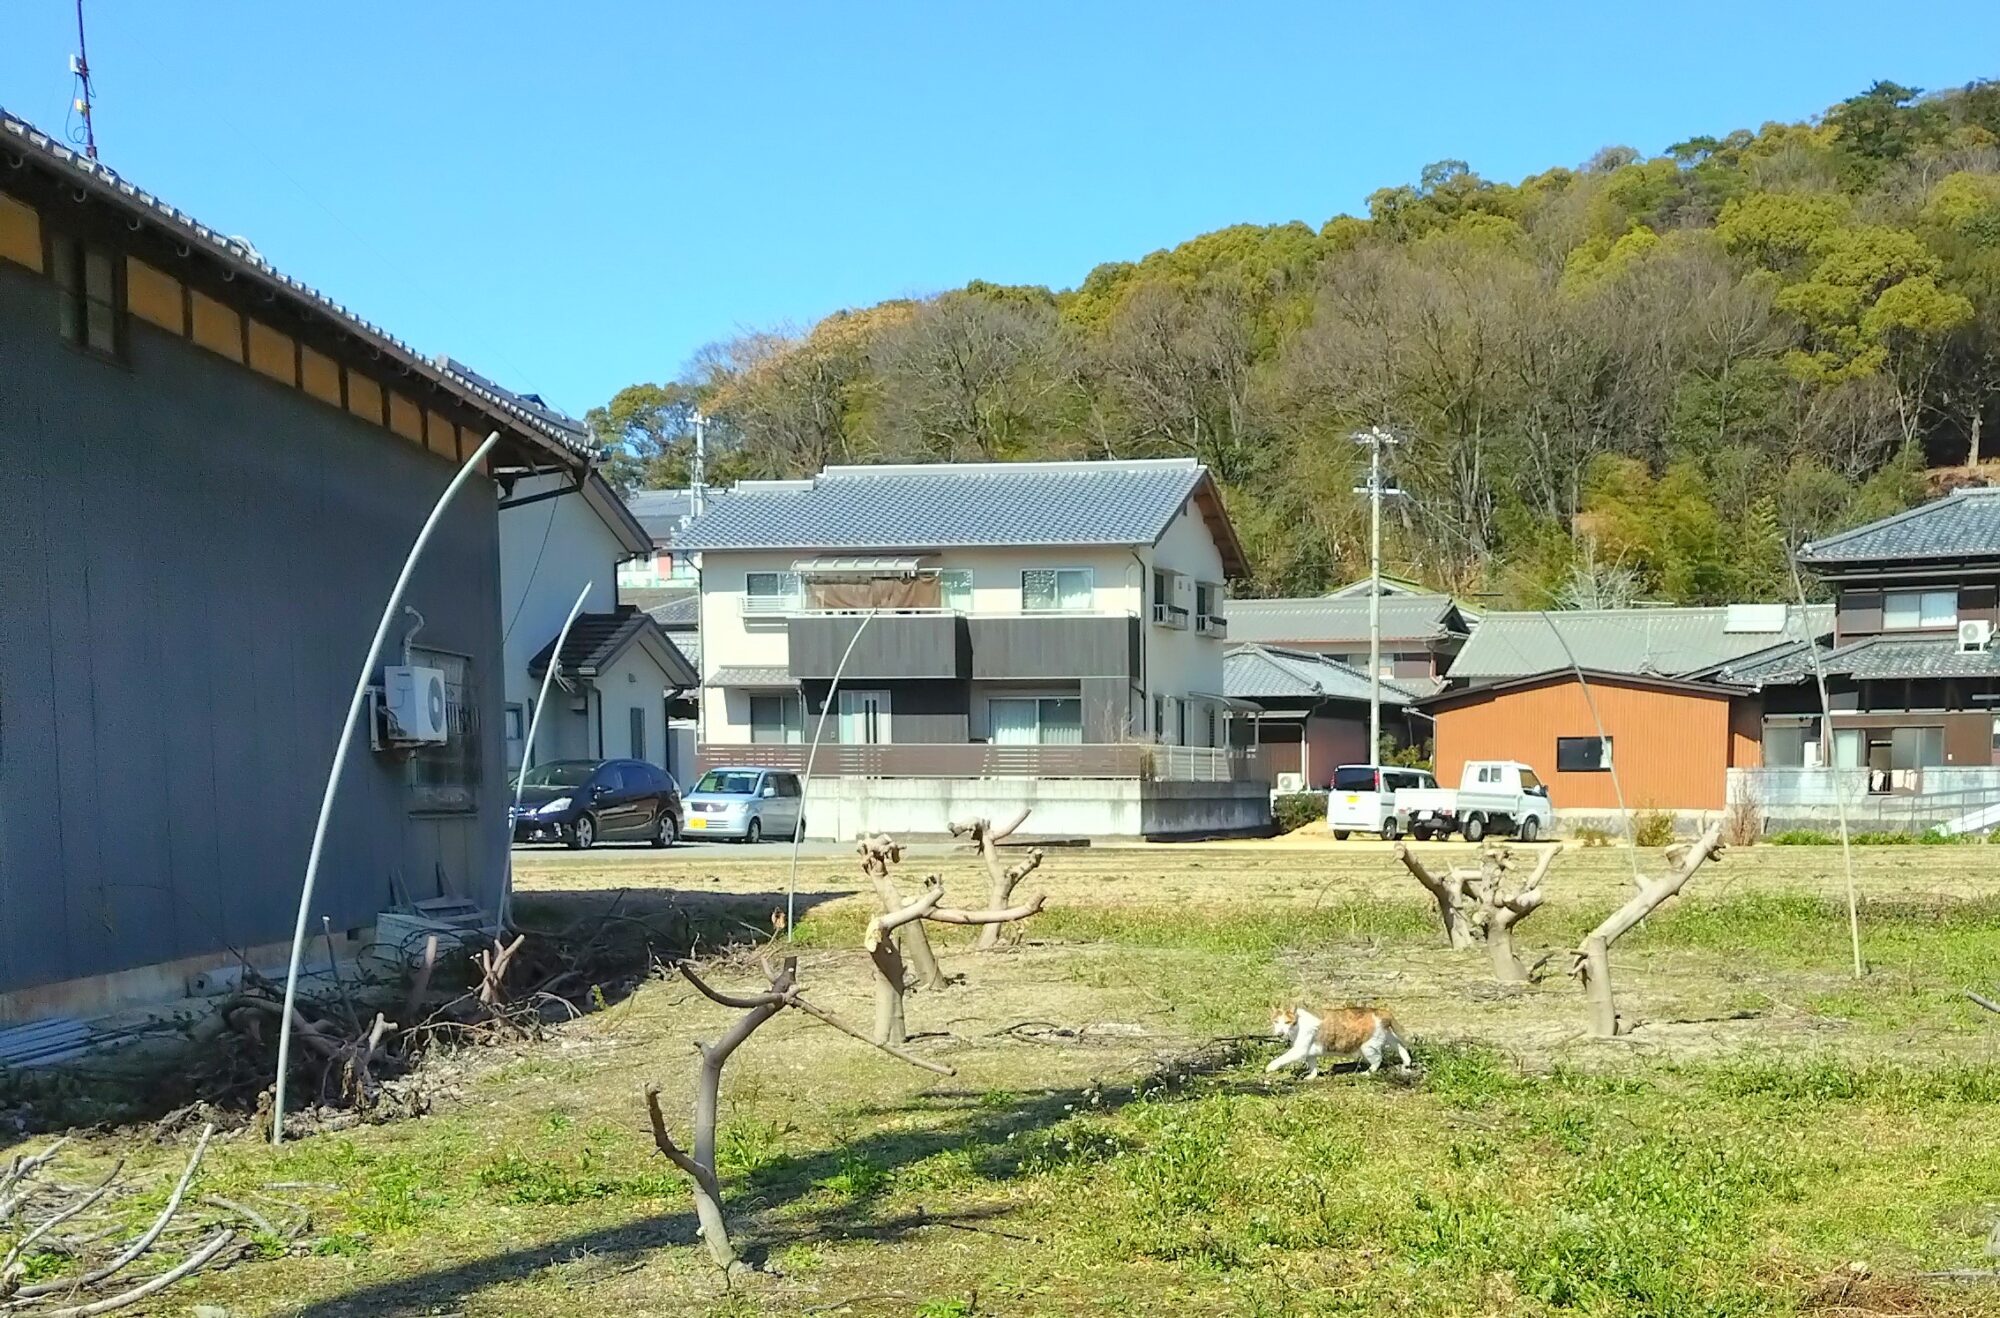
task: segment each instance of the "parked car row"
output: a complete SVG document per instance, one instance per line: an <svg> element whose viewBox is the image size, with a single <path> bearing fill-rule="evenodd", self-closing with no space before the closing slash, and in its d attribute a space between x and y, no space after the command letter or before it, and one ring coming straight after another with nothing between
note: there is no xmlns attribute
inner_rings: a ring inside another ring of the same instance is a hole
<svg viewBox="0 0 2000 1318"><path fill-rule="evenodd" d="M791 838L803 834L802 791L798 775L783 771L724 767L707 770L684 801L677 782L661 768L641 760L576 760L550 761L527 770L519 785L519 806L509 811L514 843L559 842L574 850L588 849L600 841L643 841L666 848L687 834L756 843L766 837Z"/></svg>
<svg viewBox="0 0 2000 1318"><path fill-rule="evenodd" d="M1531 766L1511 761L1468 761L1457 789L1441 788L1429 771L1391 766L1351 765L1338 767L1329 788L1328 827L1338 841L1357 833L1373 833L1390 842L1406 834L1419 841L1447 838L1455 833L1474 843L1491 834L1510 834L1525 842L1534 842L1552 830L1553 806L1548 790Z"/></svg>

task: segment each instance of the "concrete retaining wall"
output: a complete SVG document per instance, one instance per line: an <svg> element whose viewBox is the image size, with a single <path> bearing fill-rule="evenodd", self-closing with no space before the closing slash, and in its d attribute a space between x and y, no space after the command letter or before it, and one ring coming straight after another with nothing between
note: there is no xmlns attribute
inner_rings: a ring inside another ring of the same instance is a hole
<svg viewBox="0 0 2000 1318"><path fill-rule="evenodd" d="M888 832L903 838L946 835L951 821L970 817L1009 818L1026 806L1034 810L1024 833L1070 837L1176 837L1259 832L1270 826L1268 788L1262 783L1149 782L1135 779L923 778L879 779L832 777L812 781L805 807L807 837L842 840L864 832Z"/></svg>

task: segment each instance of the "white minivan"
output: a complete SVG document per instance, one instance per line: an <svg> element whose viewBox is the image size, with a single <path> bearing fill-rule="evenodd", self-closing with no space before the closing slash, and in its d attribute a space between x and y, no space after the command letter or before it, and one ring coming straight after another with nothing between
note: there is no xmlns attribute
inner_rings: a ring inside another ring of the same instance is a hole
<svg viewBox="0 0 2000 1318"><path fill-rule="evenodd" d="M1337 767L1328 794L1328 826L1336 840L1345 840L1353 833L1377 834L1385 840L1394 841L1402 830L1395 809L1395 794L1398 789L1434 788L1437 782L1429 771L1392 766L1346 765Z"/></svg>

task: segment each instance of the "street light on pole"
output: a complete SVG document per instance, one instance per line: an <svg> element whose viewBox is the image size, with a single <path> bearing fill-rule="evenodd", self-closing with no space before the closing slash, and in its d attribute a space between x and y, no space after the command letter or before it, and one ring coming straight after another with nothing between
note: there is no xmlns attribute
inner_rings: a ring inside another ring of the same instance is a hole
<svg viewBox="0 0 2000 1318"><path fill-rule="evenodd" d="M1353 442L1369 447L1369 472L1367 486L1355 488L1353 493L1369 495L1371 519L1371 554L1369 604L1369 659L1370 713L1369 764L1380 763L1381 725L1380 687L1381 647L1380 600L1381 592L1381 507L1383 497L1399 495L1401 490L1384 487L1382 463L1384 449L1399 442L1394 435L1381 426L1373 426L1354 435Z"/></svg>

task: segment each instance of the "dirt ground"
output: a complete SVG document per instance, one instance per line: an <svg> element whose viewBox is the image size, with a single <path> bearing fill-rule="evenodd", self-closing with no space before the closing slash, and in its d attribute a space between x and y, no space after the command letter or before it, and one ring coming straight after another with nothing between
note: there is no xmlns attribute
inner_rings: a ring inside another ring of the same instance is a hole
<svg viewBox="0 0 2000 1318"><path fill-rule="evenodd" d="M275 1152L242 1138L222 1144L203 1174L209 1193L242 1196L280 1182L315 1215L305 1246L177 1286L165 1313L203 1302L236 1314L788 1314L1351 1313L2000 1313L1999 1288L1922 1279L1925 1271L1978 1265L2000 1207L1999 1021L1962 998L1961 988L2000 980L2000 874L1987 847L1884 847L1858 853L1857 892L1869 975L1853 978L1839 850L1801 847L1731 853L1614 953L1621 1007L1639 1026L1619 1042L1593 1041L1563 951L1631 891L1634 857L1620 848L1568 848L1549 873L1549 901L1519 931L1530 961L1551 954L1534 985L1492 984L1482 954L1447 950L1423 894L1381 843L1272 843L1055 850L1023 888L1047 892L1048 909L997 953L979 954L954 930L936 939L955 986L908 1000L913 1049L958 1071L947 1080L905 1066L793 1013L761 1029L728 1068L721 1164L737 1232L763 1270L732 1281L715 1274L695 1237L684 1183L652 1149L640 1093L652 1082L683 1133L693 1079L691 1040L714 1037L734 1017L669 976L534 1045L461 1057L463 1099L422 1120L311 1138ZM775 850L740 857L665 853L653 864L521 860L518 905L522 923L550 927L603 914L755 942L786 903L789 859ZM1271 1006L1293 1001L1391 1006L1418 1044L1422 1072L1405 1080L1334 1072L1311 1085L1263 1075ZM796 885L801 983L819 1004L861 1023L870 1016L859 938L872 906L850 861L805 858ZM935 869L957 902L977 905L983 884L970 856L906 866L906 891ZM85 1140L90 1157L127 1153L162 1178L184 1153L113 1132ZM740 954L713 969L720 985L752 987L755 971Z"/></svg>

